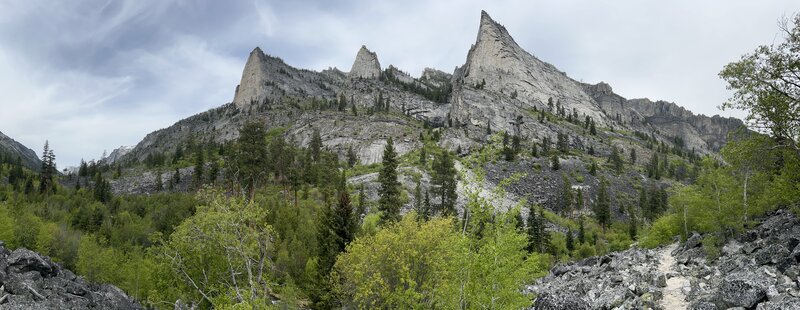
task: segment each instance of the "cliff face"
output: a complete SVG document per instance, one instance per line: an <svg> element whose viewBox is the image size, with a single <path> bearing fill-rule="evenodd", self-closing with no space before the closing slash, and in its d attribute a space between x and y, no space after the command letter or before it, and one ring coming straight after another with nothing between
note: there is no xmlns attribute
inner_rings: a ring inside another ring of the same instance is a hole
<svg viewBox="0 0 800 310"><path fill-rule="evenodd" d="M688 149L694 149L702 153L717 152L724 146L727 141L729 133L744 127L743 121L735 118L726 118L718 116L709 117L704 115L696 115L690 111L674 103L663 101L652 101L648 99L627 99L613 92L611 86L602 82L594 85L584 84L584 88L599 104L604 113L614 119L618 119L627 127L647 133L657 132L666 137L678 137L682 139Z"/></svg>
<svg viewBox="0 0 800 310"><path fill-rule="evenodd" d="M348 75L349 78L378 78L381 74L381 68L376 53L372 52L364 46L362 45L357 54L356 58Z"/></svg>
<svg viewBox="0 0 800 310"><path fill-rule="evenodd" d="M16 160L16 157L20 159L22 164L32 170L37 171L41 169L41 161L37 155L36 152L0 132L0 153L2 153L11 160Z"/></svg>
<svg viewBox="0 0 800 310"><path fill-rule="evenodd" d="M454 72L453 116L462 123L485 126L488 122L498 130L512 130L507 124L509 119L513 119L517 116L528 117L528 111L534 107L546 108L549 100L560 103L570 114L574 109L579 115L593 117L598 124L607 124L606 117L600 110L596 102L584 92L579 83L570 78L552 65L538 59L520 47L504 27L493 20L486 12L482 12L479 29L475 44L470 48L465 64Z"/></svg>

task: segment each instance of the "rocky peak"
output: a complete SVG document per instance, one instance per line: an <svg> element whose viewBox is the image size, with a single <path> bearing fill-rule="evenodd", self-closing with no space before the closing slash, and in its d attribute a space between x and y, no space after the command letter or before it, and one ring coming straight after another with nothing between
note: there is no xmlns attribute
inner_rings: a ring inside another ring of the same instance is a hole
<svg viewBox="0 0 800 310"><path fill-rule="evenodd" d="M358 52L352 67L348 75L349 78L376 78L380 77L381 69L377 56L377 54L371 51L364 45L362 45Z"/></svg>
<svg viewBox="0 0 800 310"><path fill-rule="evenodd" d="M511 36L505 27L495 21L483 10L475 43L469 50L465 64L454 72L453 85L460 85L454 89L453 100L454 104L452 114L458 123L484 126L488 123L498 130L510 130L508 119L527 114L534 107L545 108L550 99L557 101L568 111L576 110L579 115L591 116L598 124L605 125L608 119L600 109L598 104L585 92L582 86L552 65L538 59L520 47ZM495 98L488 103L486 98Z"/></svg>
<svg viewBox="0 0 800 310"><path fill-rule="evenodd" d="M250 54L244 68L240 84L237 87L234 98L234 102L237 107L242 108L247 106L254 102L260 102L266 95L266 90L265 85L268 80L267 73L267 58L263 51L257 46Z"/></svg>

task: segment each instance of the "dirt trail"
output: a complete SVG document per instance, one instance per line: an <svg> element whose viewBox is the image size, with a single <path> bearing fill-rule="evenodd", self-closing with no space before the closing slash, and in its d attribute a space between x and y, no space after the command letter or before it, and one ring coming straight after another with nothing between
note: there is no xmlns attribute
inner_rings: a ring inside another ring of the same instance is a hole
<svg viewBox="0 0 800 310"><path fill-rule="evenodd" d="M681 275L666 279L666 286L663 290L663 297L659 304L665 309L687 309L688 305L682 288L689 285L689 280ZM661 254L659 260L659 271L665 275L671 271L675 271L676 261L671 253L678 247L678 243L674 243L661 250Z"/></svg>

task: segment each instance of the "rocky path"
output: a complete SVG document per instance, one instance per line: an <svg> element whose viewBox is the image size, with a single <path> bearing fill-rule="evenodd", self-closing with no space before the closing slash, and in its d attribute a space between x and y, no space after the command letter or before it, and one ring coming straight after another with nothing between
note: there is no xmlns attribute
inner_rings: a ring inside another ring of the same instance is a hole
<svg viewBox="0 0 800 310"><path fill-rule="evenodd" d="M683 286L690 280L673 272L676 266L676 260L672 253L678 246L678 242L661 249L659 260L659 272L665 276L672 272L674 276L672 277L667 276L666 285L663 290L663 297L660 304L663 309L687 309L688 305L685 294L683 292Z"/></svg>

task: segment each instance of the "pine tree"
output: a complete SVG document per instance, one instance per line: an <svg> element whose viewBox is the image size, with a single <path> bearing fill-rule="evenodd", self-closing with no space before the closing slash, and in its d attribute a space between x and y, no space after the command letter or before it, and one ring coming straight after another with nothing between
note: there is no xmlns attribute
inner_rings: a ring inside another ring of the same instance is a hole
<svg viewBox="0 0 800 310"><path fill-rule="evenodd" d="M521 142L519 136L515 135L512 138L511 148L514 155L516 156L520 152L521 148Z"/></svg>
<svg viewBox="0 0 800 310"><path fill-rule="evenodd" d="M529 253L533 253L534 251L538 251L541 238L539 234L540 231L538 226L539 222L537 218L535 207L530 204L529 209L528 216L526 225L527 227L528 244L527 249Z"/></svg>
<svg viewBox="0 0 800 310"><path fill-rule="evenodd" d="M569 144L568 140L569 138L568 134L557 133L557 147L560 152L565 154L569 152Z"/></svg>
<svg viewBox="0 0 800 310"><path fill-rule="evenodd" d="M590 172L589 170L590 175L595 176L597 175L597 165L595 161L593 159L591 162L590 168Z"/></svg>
<svg viewBox="0 0 800 310"><path fill-rule="evenodd" d="M212 184L212 185L216 183L219 173L220 168L219 166L219 162L216 160L212 160L210 164L209 170L207 174L207 179L208 183Z"/></svg>
<svg viewBox="0 0 800 310"><path fill-rule="evenodd" d="M425 191L423 206L423 210L422 214L424 219L426 220L430 219L431 215L431 209L432 207L430 199L430 194L428 190Z"/></svg>
<svg viewBox="0 0 800 310"><path fill-rule="evenodd" d="M240 129L239 136L233 162L238 173L239 181L244 186L246 198L251 200L255 193L255 189L267 176L265 169L268 165L266 138L266 130L263 123L259 122L249 122ZM179 184L179 178L173 178L176 180L175 184ZM176 171L176 176L180 175Z"/></svg>
<svg viewBox="0 0 800 310"><path fill-rule="evenodd" d="M312 162L319 162L321 154L322 146L322 142L319 130L315 128L312 133L311 141L309 143L309 151L311 155Z"/></svg>
<svg viewBox="0 0 800 310"><path fill-rule="evenodd" d="M46 141L44 147L42 155L42 164L40 174L40 180L39 187L40 193L51 193L54 189L54 177L57 171L55 163L55 156L53 152L49 147L49 141Z"/></svg>
<svg viewBox="0 0 800 310"><path fill-rule="evenodd" d="M416 185L414 191L414 208L417 212L418 216L422 217L422 206L423 200L422 202L423 196L422 198L421 184L421 180L418 178L416 181Z"/></svg>
<svg viewBox="0 0 800 310"><path fill-rule="evenodd" d="M419 161L420 165L425 166L426 166L427 162L427 154L426 149L423 144L423 146L420 150L420 156Z"/></svg>
<svg viewBox="0 0 800 310"><path fill-rule="evenodd" d="M588 150L588 154L591 155L595 155L595 151L592 145L590 145Z"/></svg>
<svg viewBox="0 0 800 310"><path fill-rule="evenodd" d="M586 239L585 231L584 220L583 216L582 215L579 221L579 225L578 240L581 244L585 243Z"/></svg>
<svg viewBox="0 0 800 310"><path fill-rule="evenodd" d="M357 162L357 156L351 144L348 148L347 154L348 166L352 168L353 167L354 167Z"/></svg>
<svg viewBox="0 0 800 310"><path fill-rule="evenodd" d="M111 190L110 185L107 180L106 181L99 172L95 174L94 183L94 195L97 200L103 203L108 203L111 199Z"/></svg>
<svg viewBox="0 0 800 310"><path fill-rule="evenodd" d="M192 178L192 184L193 188L197 189L201 187L204 183L205 179L204 178L204 171L205 173L204 165L205 167L204 152L199 149L195 153L195 164L193 173Z"/></svg>
<svg viewBox="0 0 800 310"><path fill-rule="evenodd" d="M163 190L163 183L160 171L156 171L155 188L156 191L159 192Z"/></svg>
<svg viewBox="0 0 800 310"><path fill-rule="evenodd" d="M535 143L532 147L531 152L531 156L535 158L538 157L538 151L537 146Z"/></svg>
<svg viewBox="0 0 800 310"><path fill-rule="evenodd" d="M591 120L590 125L590 133L591 135L595 135L597 134L595 122L592 118Z"/></svg>
<svg viewBox="0 0 800 310"><path fill-rule="evenodd" d="M551 164L552 170L559 170L560 168L560 164L558 154L553 154L551 157Z"/></svg>
<svg viewBox="0 0 800 310"><path fill-rule="evenodd" d="M571 183L567 175L562 173L562 192L561 199L562 209L567 216L570 216L572 208L574 198L573 197L573 192Z"/></svg>
<svg viewBox="0 0 800 310"><path fill-rule="evenodd" d="M539 231L540 240L538 245L540 249L538 249L540 253L546 253L548 249L550 243L550 239L549 234L546 229L546 217L545 219L543 208L539 208L539 215L537 218L538 223L537 227Z"/></svg>
<svg viewBox="0 0 800 310"><path fill-rule="evenodd" d="M453 159L449 152L444 151L440 154L437 154L434 158L433 166L434 172L431 180L431 184L434 188L434 193L440 198L440 202L435 213L444 216L456 214L455 205L457 197L456 189L457 185L456 176L456 172Z"/></svg>
<svg viewBox="0 0 800 310"><path fill-rule="evenodd" d="M572 253L574 250L574 239L572 230L569 228L567 233L566 236L566 247L569 253Z"/></svg>
<svg viewBox="0 0 800 310"><path fill-rule="evenodd" d="M616 145L612 147L612 152L609 158L609 161L612 165L614 169L615 173L619 174L622 173L623 167L623 162L620 153L619 149Z"/></svg>
<svg viewBox="0 0 800 310"><path fill-rule="evenodd" d="M630 158L631 164L635 164L636 162L636 152L635 148L631 148L630 153Z"/></svg>
<svg viewBox="0 0 800 310"><path fill-rule="evenodd" d="M363 183L359 186L359 198L357 208L357 217L360 218L366 211L366 198L365 187Z"/></svg>
<svg viewBox="0 0 800 310"><path fill-rule="evenodd" d="M379 180L380 184L379 195L379 210L382 212L380 222L383 224L394 222L400 219L400 209L401 205L400 198L400 185L397 178L397 168L398 164L392 138L390 137L387 142L383 155L383 160L382 167L379 173Z"/></svg>
<svg viewBox="0 0 800 310"><path fill-rule="evenodd" d="M601 178L600 183L600 187L598 191L598 196L595 207L594 213L598 222L604 230L610 223L610 199L608 195L607 188L607 182L605 178Z"/></svg>

